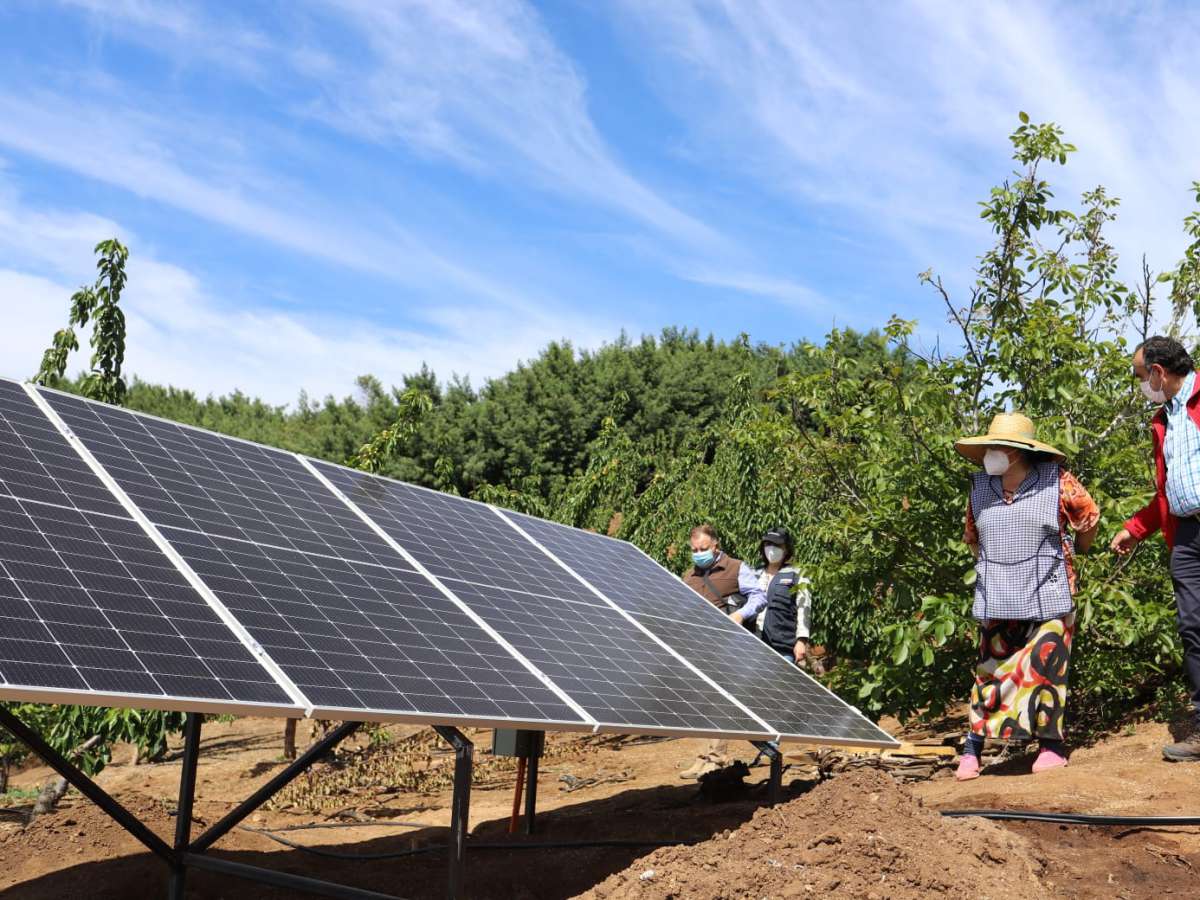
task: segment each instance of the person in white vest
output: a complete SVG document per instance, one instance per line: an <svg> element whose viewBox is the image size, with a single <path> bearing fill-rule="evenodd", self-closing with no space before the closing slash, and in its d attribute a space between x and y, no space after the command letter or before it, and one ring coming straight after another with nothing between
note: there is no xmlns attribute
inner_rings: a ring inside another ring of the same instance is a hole
<svg viewBox="0 0 1200 900"><path fill-rule="evenodd" d="M1034 423L1024 415L1013 413L995 416L986 435L961 439L954 444L960 454L985 468L972 475L964 537L976 558L975 596L971 614L980 624L980 648L969 707L970 728L956 774L960 781L980 776L980 758L986 738L1039 740L1039 753L1033 765L1034 774L1068 764L1062 737L1071 645L1075 628L1074 595L1076 583L1073 555L1087 551L1099 527L1099 508L1076 478L1062 466L1065 457L1058 449L1037 440Z"/></svg>

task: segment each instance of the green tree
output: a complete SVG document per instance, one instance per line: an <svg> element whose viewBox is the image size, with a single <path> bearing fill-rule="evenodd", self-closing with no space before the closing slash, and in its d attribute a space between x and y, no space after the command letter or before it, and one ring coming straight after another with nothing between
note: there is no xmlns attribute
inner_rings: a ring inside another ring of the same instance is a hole
<svg viewBox="0 0 1200 900"><path fill-rule="evenodd" d="M99 242L93 251L99 255L96 265L98 274L94 285L81 287L72 297L68 325L55 333L51 345L44 353L40 368L34 378L37 384L54 386L63 378L70 354L80 348L75 330L92 322L90 371L83 376L79 385L81 394L111 404L122 404L126 391L126 384L121 373L125 351L125 316L118 304L126 283L125 267L129 251L116 238Z"/></svg>

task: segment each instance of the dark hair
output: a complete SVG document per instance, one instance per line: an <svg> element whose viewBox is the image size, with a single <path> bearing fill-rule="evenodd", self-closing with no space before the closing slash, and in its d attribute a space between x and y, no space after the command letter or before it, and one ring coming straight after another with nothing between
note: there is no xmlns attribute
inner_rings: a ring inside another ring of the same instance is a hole
<svg viewBox="0 0 1200 900"><path fill-rule="evenodd" d="M1187 375L1195 369L1193 359L1181 342L1171 337L1155 335L1142 342L1137 349L1142 352L1144 365L1148 368L1153 365L1160 365L1166 372L1176 375Z"/></svg>
<svg viewBox="0 0 1200 900"><path fill-rule="evenodd" d="M720 539L715 529L709 524L705 523L693 527L690 532L690 538L694 538L698 535L704 535L709 537L716 546L720 546Z"/></svg>

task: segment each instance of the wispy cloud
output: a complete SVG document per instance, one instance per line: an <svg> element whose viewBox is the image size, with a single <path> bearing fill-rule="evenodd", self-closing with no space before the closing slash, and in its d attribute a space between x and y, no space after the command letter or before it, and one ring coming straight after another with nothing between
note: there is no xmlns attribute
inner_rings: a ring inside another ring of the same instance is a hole
<svg viewBox="0 0 1200 900"><path fill-rule="evenodd" d="M316 396L347 393L357 376L370 373L394 384L426 363L444 378L453 373L471 376L476 383L507 371L517 360L534 356L548 342L570 336L583 347L597 346L613 332L610 324L585 312L566 314L553 310L516 316L496 305L446 304L429 310L424 327L386 327L366 319L277 309L220 295L192 272L137 249L137 237L112 220L84 212L32 209L0 181L0 259L0 298L9 326L0 333L0 357L6 360L2 374L12 377L31 376L54 331L65 324L69 296L80 283L92 280L92 245L113 234L135 243L123 302L129 331L126 370L148 379L220 394L239 388L278 404L294 401L301 388ZM71 362L71 371L86 364L87 344Z"/></svg>
<svg viewBox="0 0 1200 900"><path fill-rule="evenodd" d="M663 97L692 129L695 150L783 188L807 208L850 218L859 233L875 231L905 250L916 269L938 264L967 275L948 258L967 260L987 241L971 203L1009 169L1004 136L1015 127L1017 110L1059 122L1082 151L1060 179L1062 198L1102 182L1123 199L1123 221L1113 233L1129 259L1146 249L1158 267L1167 267L1183 244L1178 225L1188 206L1187 186L1200 170L1195 114L1197 59L1193 51L1198 17L1185 7L1111 5L1103 21L1072 6L1037 3L967 4L930 0L850 9L840 3L794 4L781 0L749 0L736 4L689 0L661 0L650 5L626 0L620 21L628 40L644 50Z"/></svg>
<svg viewBox="0 0 1200 900"><path fill-rule="evenodd" d="M505 178L516 176L549 190L622 212L664 234L689 243L716 244L721 240L712 228L682 210L632 173L600 135L589 112L586 81L550 37L532 6L519 0L419 0L402 4L383 4L359 0L328 0L365 48L361 63L348 66L332 84L328 100L314 109L338 126L379 141L401 141L427 154L449 157L470 171Z"/></svg>

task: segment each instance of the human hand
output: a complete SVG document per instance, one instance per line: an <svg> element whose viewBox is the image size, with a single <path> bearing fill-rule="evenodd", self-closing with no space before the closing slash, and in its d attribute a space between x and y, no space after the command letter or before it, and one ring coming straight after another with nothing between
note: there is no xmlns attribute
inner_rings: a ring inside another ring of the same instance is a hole
<svg viewBox="0 0 1200 900"><path fill-rule="evenodd" d="M1129 554L1135 547L1139 541L1127 529L1123 528L1113 539L1110 545L1110 549L1121 556Z"/></svg>
<svg viewBox="0 0 1200 900"><path fill-rule="evenodd" d="M803 663L807 655L807 643L803 640L798 640L794 646L793 651L795 663L799 665Z"/></svg>
<svg viewBox="0 0 1200 900"><path fill-rule="evenodd" d="M740 625L743 624L743 616L741 611L736 611L728 615L729 619L736 624Z"/></svg>

